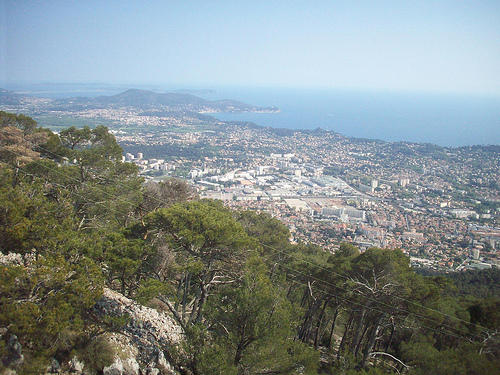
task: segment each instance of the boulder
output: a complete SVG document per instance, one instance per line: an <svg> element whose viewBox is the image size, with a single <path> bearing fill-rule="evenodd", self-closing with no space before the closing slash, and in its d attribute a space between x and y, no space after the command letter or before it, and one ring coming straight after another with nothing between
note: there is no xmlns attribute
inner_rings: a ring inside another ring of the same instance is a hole
<svg viewBox="0 0 500 375"><path fill-rule="evenodd" d="M103 296L94 307L94 311L98 317L107 316L119 317L128 316L128 324L118 332L108 334L107 338L116 351L116 355L120 360L121 368L117 361L107 368L107 375L123 374L130 375L136 375L143 373L177 374L173 365L166 360L163 350L178 344L183 340L183 333L182 329L171 316L139 304L110 289L105 288Z"/></svg>
<svg viewBox="0 0 500 375"><path fill-rule="evenodd" d="M84 369L84 363L79 360L75 355L69 362L68 364L69 366L69 372L71 373L78 374L82 374Z"/></svg>
<svg viewBox="0 0 500 375"><path fill-rule="evenodd" d="M22 348L17 336L13 334L11 334L7 344L6 349L7 355L2 358L2 364L6 367L17 367L21 365L24 361L24 356L22 353Z"/></svg>
<svg viewBox="0 0 500 375"><path fill-rule="evenodd" d="M9 266L16 266L23 265L23 258L21 254L16 253L2 254L0 251L0 265Z"/></svg>
<svg viewBox="0 0 500 375"><path fill-rule="evenodd" d="M59 373L61 369L60 363L54 358L51 358L51 362L49 368L48 366L47 372L51 374Z"/></svg>
<svg viewBox="0 0 500 375"><path fill-rule="evenodd" d="M140 370L140 366L136 359L132 357L130 357L123 361L123 375L138 375L142 372Z"/></svg>
<svg viewBox="0 0 500 375"><path fill-rule="evenodd" d="M114 362L109 366L105 367L103 370L103 375L123 375L123 364L120 358L116 357Z"/></svg>

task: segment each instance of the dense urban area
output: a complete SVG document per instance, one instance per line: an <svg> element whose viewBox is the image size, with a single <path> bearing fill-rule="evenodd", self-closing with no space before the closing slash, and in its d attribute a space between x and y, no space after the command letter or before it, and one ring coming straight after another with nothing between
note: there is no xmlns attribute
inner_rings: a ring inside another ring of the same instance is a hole
<svg viewBox="0 0 500 375"><path fill-rule="evenodd" d="M49 373L86 375L311 374L494 374L500 367L500 269L500 146L441 147L437 145L349 138L332 131L276 129L245 122L218 121L217 112L278 112L277 107L261 108L230 100L209 101L189 95L131 90L109 97L57 99L33 97L0 90L0 372L8 374Z"/></svg>
<svg viewBox="0 0 500 375"><path fill-rule="evenodd" d="M223 200L230 206L266 211L279 218L291 229L294 241L311 242L333 251L343 241L353 242L363 248L378 246L403 249L418 263L436 268L489 267L497 261L497 249L500 243L500 230L495 227L499 217L498 169L500 164L499 153L486 147L446 149L430 145L408 144L390 144L376 141L348 139L337 134L320 130L310 132L294 131L282 137L273 129L246 128L217 133L161 134L149 133L132 136L116 135L123 148L144 151L133 154L128 152L124 159L139 164L145 176L172 175L188 179L201 190L202 196ZM194 158L169 156L162 159L144 157L151 148L156 156L163 147L168 148L174 145L200 151L202 157ZM205 148L208 156L202 155Z"/></svg>
<svg viewBox="0 0 500 375"><path fill-rule="evenodd" d="M221 101L215 106L201 102L187 106L184 101L178 101L166 111L161 106L136 108L137 96L153 93L130 89L120 97L120 106L100 106L77 99L67 101L48 111L45 107L54 100L29 97L11 104L12 109L38 115L40 125L54 125L54 119L87 120L91 123L107 125L125 151L124 160L137 164L146 179L160 180L170 177L186 179L198 189L203 197L223 200L228 206L267 212L284 222L292 233L291 241L317 244L329 251L335 251L341 242L350 242L364 249L374 246L401 249L411 257L414 266L446 270L473 268L481 269L500 265L500 146L441 147L436 145L402 142L392 143L376 140L349 138L334 132L322 130L299 130L264 128L251 123L226 123L206 114L223 111L280 111L276 108L258 108L239 102Z"/></svg>

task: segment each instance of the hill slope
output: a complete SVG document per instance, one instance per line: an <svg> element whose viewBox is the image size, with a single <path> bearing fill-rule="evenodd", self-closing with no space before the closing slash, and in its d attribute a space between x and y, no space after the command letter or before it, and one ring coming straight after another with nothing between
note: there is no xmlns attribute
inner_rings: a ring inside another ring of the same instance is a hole
<svg viewBox="0 0 500 375"><path fill-rule="evenodd" d="M109 96L101 96L94 98L82 97L58 99L47 99L44 106L40 108L40 98L17 94L11 91L0 89L0 105L23 105L28 106L36 102L38 110L54 111L65 111L72 112L93 109L112 109L123 108L139 110L176 111L186 111L202 113L206 113L229 112L233 113L244 112L280 112L276 107L259 107L234 100L228 99L213 101L206 100L197 96L185 93L157 93L152 91L135 89L131 89L115 95Z"/></svg>

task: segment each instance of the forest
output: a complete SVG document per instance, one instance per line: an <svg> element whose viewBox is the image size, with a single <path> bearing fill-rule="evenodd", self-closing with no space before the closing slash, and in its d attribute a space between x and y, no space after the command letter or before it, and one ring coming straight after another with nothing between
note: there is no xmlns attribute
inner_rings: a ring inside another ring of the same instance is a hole
<svg viewBox="0 0 500 375"><path fill-rule="evenodd" d="M232 211L218 201L198 199L196 191L182 180L168 179L160 183L144 182L134 164L122 162L122 149L105 126L63 129L57 135L28 117L0 111L0 370L23 374L48 372L52 361L61 364L59 373L69 372L66 364L76 355L83 361L86 374L101 374L117 353L106 337L128 323L126 317L96 318L93 308L107 287L139 304L160 310L170 315L182 329L184 339L175 347L160 347L177 374L487 374L500 373L500 271L496 269L461 274L424 276L413 271L408 257L398 250L371 248L361 253L354 245L343 242L334 254L313 245L289 243L290 232L278 219L256 211Z"/></svg>

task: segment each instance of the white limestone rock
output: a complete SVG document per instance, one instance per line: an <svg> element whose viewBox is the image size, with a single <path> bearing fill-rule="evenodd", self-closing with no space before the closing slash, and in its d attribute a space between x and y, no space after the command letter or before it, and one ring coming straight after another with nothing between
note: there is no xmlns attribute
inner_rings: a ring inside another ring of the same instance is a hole
<svg viewBox="0 0 500 375"><path fill-rule="evenodd" d="M116 357L113 363L109 366L108 366L103 369L103 375L123 375L124 371L123 364L120 358Z"/></svg>
<svg viewBox="0 0 500 375"><path fill-rule="evenodd" d="M121 360L122 367L120 375L137 375L141 373L177 374L174 368L165 358L163 350L180 343L183 339L182 328L169 315L141 305L112 290L105 288L103 297L94 305L94 311L100 316L122 316L126 314L129 318L128 324L123 328L121 332L108 334L107 338ZM118 375L117 372L113 372L106 375ZM114 366L113 371L117 371L119 366Z"/></svg>
<svg viewBox="0 0 500 375"><path fill-rule="evenodd" d="M84 363L79 360L78 357L74 356L69 362L68 364L70 373L82 374L84 370Z"/></svg>

